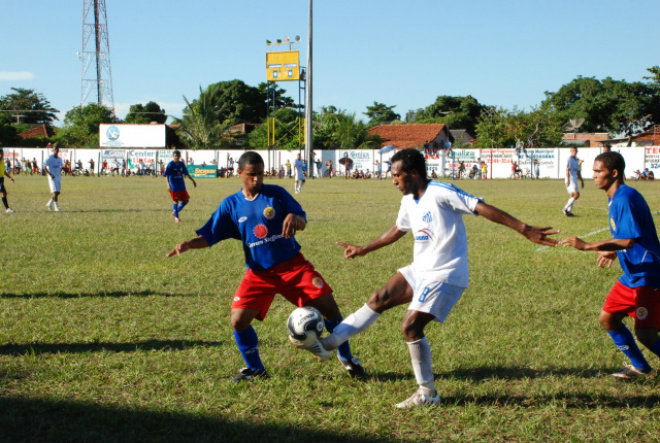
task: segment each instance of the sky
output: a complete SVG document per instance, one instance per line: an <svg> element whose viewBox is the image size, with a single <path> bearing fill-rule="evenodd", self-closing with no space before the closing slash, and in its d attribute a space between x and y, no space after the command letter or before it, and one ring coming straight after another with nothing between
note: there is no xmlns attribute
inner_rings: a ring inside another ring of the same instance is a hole
<svg viewBox="0 0 660 443"><path fill-rule="evenodd" d="M658 0L615 1L611 0L315 0L313 6L313 109L331 105L365 119L364 111L376 101L391 106L404 118L407 111L427 107L440 95L460 96L471 95L483 104L506 108L530 109L541 104L547 90L553 92L579 76L642 82L649 67L659 65L660 33L657 26L660 4ZM258 0L106 0L114 100L117 117L124 118L131 104L155 101L171 116L181 117L185 97L192 101L199 96L199 90L215 82L239 79L254 87L266 79L265 53L285 47L268 47L265 42L300 35L301 65L306 65L309 0L270 1ZM76 54L82 52L83 0L0 0L0 97L12 92L11 87L31 89L43 94L58 111L61 125L66 112L81 103L81 62ZM298 99L297 82L280 82L290 97Z"/></svg>

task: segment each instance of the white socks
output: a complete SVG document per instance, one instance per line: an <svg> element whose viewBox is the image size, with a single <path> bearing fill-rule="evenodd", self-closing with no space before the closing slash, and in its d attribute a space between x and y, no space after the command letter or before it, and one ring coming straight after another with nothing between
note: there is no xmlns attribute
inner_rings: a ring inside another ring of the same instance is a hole
<svg viewBox="0 0 660 443"><path fill-rule="evenodd" d="M321 340L323 347L328 350L334 349L341 345L352 337L366 329L377 320L380 314L372 309L366 303L365 305L347 317L338 325L334 328L333 333Z"/></svg>
<svg viewBox="0 0 660 443"><path fill-rule="evenodd" d="M569 212L572 212L573 206L576 199L572 197L570 197L564 209Z"/></svg>
<svg viewBox="0 0 660 443"><path fill-rule="evenodd" d="M432 369L431 352L427 338L425 336L423 339L413 342L407 342L409 349L412 364L417 383L424 391L424 393L430 396L435 394L434 377Z"/></svg>

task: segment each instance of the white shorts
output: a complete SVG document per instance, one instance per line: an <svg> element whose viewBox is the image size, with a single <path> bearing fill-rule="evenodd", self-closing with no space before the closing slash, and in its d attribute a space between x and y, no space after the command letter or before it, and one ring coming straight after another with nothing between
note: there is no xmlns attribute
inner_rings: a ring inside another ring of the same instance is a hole
<svg viewBox="0 0 660 443"><path fill-rule="evenodd" d="M569 182L569 184L566 188L568 193L570 194L575 193L579 193L577 180L575 180L575 181L571 179Z"/></svg>
<svg viewBox="0 0 660 443"><path fill-rule="evenodd" d="M428 280L417 278L412 268L409 266L404 268L398 269L413 290L413 297L408 309L428 313L434 316L434 321L443 322L461 297L465 288L433 280Z"/></svg>
<svg viewBox="0 0 660 443"><path fill-rule="evenodd" d="M55 178L54 179L49 176L48 177L48 181L51 193L60 192L61 192L61 176L55 176Z"/></svg>

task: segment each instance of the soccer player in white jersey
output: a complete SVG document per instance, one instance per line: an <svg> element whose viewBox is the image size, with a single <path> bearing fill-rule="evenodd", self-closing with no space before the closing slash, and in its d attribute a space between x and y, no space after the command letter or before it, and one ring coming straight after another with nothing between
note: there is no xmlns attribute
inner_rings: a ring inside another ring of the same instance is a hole
<svg viewBox="0 0 660 443"><path fill-rule="evenodd" d="M581 187L584 188L584 182L581 173L580 161L577 157L577 147L571 147L570 152L570 156L567 162L566 177L565 186L570 196L568 201L562 210L563 214L570 217L574 215L572 213L574 202L581 196L578 188L578 180L581 180Z"/></svg>
<svg viewBox="0 0 660 443"><path fill-rule="evenodd" d="M51 153L52 153L44 163L44 169L48 178L49 185L52 196L46 206L48 210L53 210L53 206L56 212L60 211L58 199L61 191L61 172L63 165L63 160L59 156L59 149L56 144L52 149Z"/></svg>
<svg viewBox="0 0 660 443"><path fill-rule="evenodd" d="M554 247L557 242L547 236L559 233L550 227L541 228L530 226L450 184L433 181L427 178L424 155L414 149L404 149L392 156L392 170L393 184L404 194L396 223L381 235L364 246L360 246L338 242L337 244L345 248L344 255L347 259L365 255L397 241L409 231L413 233L415 242L413 263L400 269L382 288L372 293L366 304L348 317L334 329L333 333L320 340L325 352L314 352L318 359L328 358L331 352L327 352L368 327L386 310L405 303L410 303L403 320L402 330L410 352L413 369L419 388L411 397L396 406L400 408L439 404L439 396L435 389L430 347L424 333L425 326L432 321L443 322L468 285L468 259L467 236L462 218L464 214L480 215L491 221L504 225L518 232L533 242Z"/></svg>
<svg viewBox="0 0 660 443"><path fill-rule="evenodd" d="M304 169L304 163L301 158L301 154L299 152L295 161L294 162L295 189L295 193L297 194L301 192L302 187L305 183L305 177L303 167Z"/></svg>

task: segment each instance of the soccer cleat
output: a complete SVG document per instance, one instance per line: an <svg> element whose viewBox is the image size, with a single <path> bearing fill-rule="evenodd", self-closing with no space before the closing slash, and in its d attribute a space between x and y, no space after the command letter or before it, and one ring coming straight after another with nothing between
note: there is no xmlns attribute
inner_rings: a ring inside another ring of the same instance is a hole
<svg viewBox="0 0 660 443"><path fill-rule="evenodd" d="M296 341L290 337L289 339L292 345L299 349L303 349L307 350L313 354L314 358L320 362L323 362L329 359L332 355L334 350L326 350L318 339L311 341L308 343L304 343Z"/></svg>
<svg viewBox="0 0 660 443"><path fill-rule="evenodd" d="M56 212L60 212L60 209L58 205L55 205L54 207L54 211Z"/></svg>
<svg viewBox="0 0 660 443"><path fill-rule="evenodd" d="M564 209L563 207L562 212L565 216L569 216L568 213L567 209L565 207Z"/></svg>
<svg viewBox="0 0 660 443"><path fill-rule="evenodd" d="M177 223L181 222L181 219L177 217L175 217L175 222Z"/></svg>
<svg viewBox="0 0 660 443"><path fill-rule="evenodd" d="M45 205L48 210L51 211L52 211L52 205L49 203L48 203Z"/></svg>
<svg viewBox="0 0 660 443"><path fill-rule="evenodd" d="M9 214L10 213L14 213L16 212L12 209L11 208L7 208L5 212Z"/></svg>
<svg viewBox="0 0 660 443"><path fill-rule="evenodd" d="M575 216L572 212L568 211L567 210L566 216L570 217L574 217Z"/></svg>
<svg viewBox="0 0 660 443"><path fill-rule="evenodd" d="M618 372L612 374L612 376L618 379L623 380L633 380L641 376L648 375L651 371L647 372L643 372L632 365L624 361L623 369Z"/></svg>
<svg viewBox="0 0 660 443"><path fill-rule="evenodd" d="M351 360L342 359L338 354L338 358L340 362L344 367L348 371L352 378L362 379L366 379L366 372L361 364L361 362L357 357L352 357Z"/></svg>
<svg viewBox="0 0 660 443"><path fill-rule="evenodd" d="M242 381L249 381L256 378L267 379L269 377L265 369L258 370L254 370L247 368L241 368L240 373L231 380L232 383L238 383Z"/></svg>
<svg viewBox="0 0 660 443"><path fill-rule="evenodd" d="M440 398L437 391L434 396L429 396L424 393L420 387L413 395L404 401L396 404L396 408L403 409L411 408L419 406L434 406L439 404Z"/></svg>

